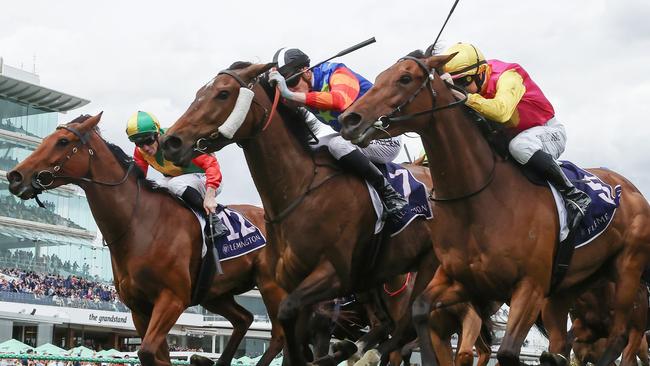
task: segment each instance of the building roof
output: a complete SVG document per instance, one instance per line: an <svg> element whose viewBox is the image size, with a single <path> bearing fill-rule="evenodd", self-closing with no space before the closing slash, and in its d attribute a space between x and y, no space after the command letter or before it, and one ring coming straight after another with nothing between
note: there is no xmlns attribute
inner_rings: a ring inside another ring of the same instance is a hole
<svg viewBox="0 0 650 366"><path fill-rule="evenodd" d="M89 100L77 97L44 87L32 82L15 77L9 76L2 72L2 67L0 63L0 98L4 98L9 99L35 107L50 112L64 112L81 107L89 103Z"/></svg>

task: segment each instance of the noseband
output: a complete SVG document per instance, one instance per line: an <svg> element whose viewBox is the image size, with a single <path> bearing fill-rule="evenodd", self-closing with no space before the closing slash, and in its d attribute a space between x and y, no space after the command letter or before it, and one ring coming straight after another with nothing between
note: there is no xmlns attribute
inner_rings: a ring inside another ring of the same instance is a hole
<svg viewBox="0 0 650 366"><path fill-rule="evenodd" d="M252 102L261 107L264 111L264 115L260 122L257 125L259 126L251 138L256 136L268 127L272 119L278 104L280 93L276 90L271 110L270 111L259 103L254 96L254 91ZM203 153L208 149L211 143L218 139L221 134L218 129L213 132L207 137L198 139L195 144L194 150ZM254 78L250 83L246 83L237 73L232 70L222 70L216 75L218 76L223 74L228 75L235 79L239 83L241 88L247 89L251 91L258 81L258 78Z"/></svg>

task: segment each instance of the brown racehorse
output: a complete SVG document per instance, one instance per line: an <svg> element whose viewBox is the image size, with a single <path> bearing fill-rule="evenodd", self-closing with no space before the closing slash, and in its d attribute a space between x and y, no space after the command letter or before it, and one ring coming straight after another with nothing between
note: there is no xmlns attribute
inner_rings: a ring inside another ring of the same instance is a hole
<svg viewBox="0 0 650 366"><path fill-rule="evenodd" d="M584 287L601 277L610 277L616 282L615 312L606 352L597 365L604 366L615 360L627 342L626 326L644 267L650 257L650 206L637 188L621 175L606 169L590 170L611 186L621 185L623 191L621 203L612 222L605 232L589 244L576 250L566 276L545 303L543 299L550 293L552 264L559 231L559 221L550 189L531 184L514 164L497 156L464 106L451 92L451 86L441 79L437 71L454 55L425 57L420 53L402 59L379 75L374 86L339 118L343 125L342 135L363 146L373 139L394 136L410 131L419 132L430 162L430 170L435 184L436 215L431 222L436 254L441 262L429 289L414 303L414 316L421 325L434 302L436 307L461 301L509 301L510 311L505 335L497 355L500 365L519 365L519 351L527 334L545 304L544 323L550 334L551 359L566 349L566 326L568 307ZM431 347L426 341L422 346L422 357L429 362L433 357ZM426 331L426 327L419 325L418 334Z"/></svg>
<svg viewBox="0 0 650 366"><path fill-rule="evenodd" d="M71 183L76 184L84 190L94 218L108 245L111 253L114 282L121 300L131 309L134 324L142 342L138 355L143 365L171 365L166 336L183 311L190 305L191 293L198 273L201 255L202 235L196 216L165 190L154 188L120 148L103 140L96 129L102 114L92 117L83 115L46 137L35 151L7 174L11 192L23 199L33 198L40 191ZM273 323L283 291L277 287L264 269L263 250L222 262L224 274L215 276L210 289L200 304L210 311L222 315L233 324L233 333L217 364L229 365L239 344L253 320L252 314L235 302L234 295L251 289L257 284L266 304ZM283 338L280 326L273 326L271 344L259 364L267 365L283 347ZM263 210L252 206L235 206L256 224L263 229Z"/></svg>
<svg viewBox="0 0 650 366"><path fill-rule="evenodd" d="M375 240L374 230L376 217L369 198L366 184L354 175L342 174L327 151L313 152L307 143L305 117L296 110L280 104L276 113L271 113L273 90L265 79L258 79L259 75L269 70L274 64L253 65L246 63L236 63L225 73L221 73L197 92L195 101L166 134L161 146L167 158L180 164L186 163L191 158L197 140L202 137L200 149L214 151L235 142L242 146L254 182L263 202L267 219L268 245L276 280L290 294L281 302L279 315L287 340L287 352L285 356L293 366L304 365L305 361L300 350L305 337L296 334L297 325L304 324L316 303L380 285L397 274L418 270L414 293L419 293L431 277L437 262L433 254L429 225L422 219L416 219L396 236ZM230 138L214 132L227 121L240 95L254 93L252 105L246 110L234 135Z"/></svg>
<svg viewBox="0 0 650 366"><path fill-rule="evenodd" d="M608 336L612 321L611 315L615 290L613 282L605 282L587 291L578 297L569 313L573 321L571 330L575 338L573 342L573 349L577 359L584 365L588 362L595 363L605 350L606 337ZM627 330L629 335L628 342L622 354L621 366L637 365L636 358L638 354L643 366L648 366L650 361L648 357L648 348L645 335L648 323L648 291L645 286L641 286L635 299Z"/></svg>

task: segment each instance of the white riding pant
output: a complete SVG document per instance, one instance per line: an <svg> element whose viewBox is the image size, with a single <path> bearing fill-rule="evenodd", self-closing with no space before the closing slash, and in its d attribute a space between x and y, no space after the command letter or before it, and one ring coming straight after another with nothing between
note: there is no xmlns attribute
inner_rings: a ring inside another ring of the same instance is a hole
<svg viewBox="0 0 650 366"><path fill-rule="evenodd" d="M551 155L554 159L558 159L560 155L564 152L566 145L566 134L564 125L558 121L554 116L545 125L533 127L521 132L512 139L509 144L509 150L511 155L522 165L527 163L532 155L538 150L542 150Z"/></svg>
<svg viewBox="0 0 650 366"><path fill-rule="evenodd" d="M355 145L351 142L345 139L338 133L334 133L319 138L319 143L315 147L326 146L335 159L339 160L344 156L350 153L356 149L358 149L374 163L383 163L392 162L398 155L401 149L402 144L401 140L401 136L384 139L374 140L366 147L362 148Z"/></svg>
<svg viewBox="0 0 650 366"><path fill-rule="evenodd" d="M163 177L156 182L161 186L165 187L172 193L180 197L188 186L193 188L201 194L201 197L205 197L206 191L206 178L205 173L187 173L189 174L184 174L174 177ZM221 184L216 192L216 196L222 191Z"/></svg>

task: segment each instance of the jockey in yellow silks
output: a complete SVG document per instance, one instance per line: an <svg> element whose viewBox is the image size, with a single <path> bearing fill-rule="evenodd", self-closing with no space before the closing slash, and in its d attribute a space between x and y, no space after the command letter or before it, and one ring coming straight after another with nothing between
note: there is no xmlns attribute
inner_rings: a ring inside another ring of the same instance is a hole
<svg viewBox="0 0 650 366"><path fill-rule="evenodd" d="M444 71L450 74L455 84L464 88L468 93L467 105L488 119L503 124L516 135L509 143L509 151L516 161L535 170L553 185L563 197L567 209L569 230L574 230L584 215L591 201L588 195L575 187L565 175L556 161L565 150L566 136L564 125L556 119L554 108L537 85L520 65L496 60L486 60L480 50L473 45L466 43L457 43L442 53L455 56L445 65Z"/></svg>

